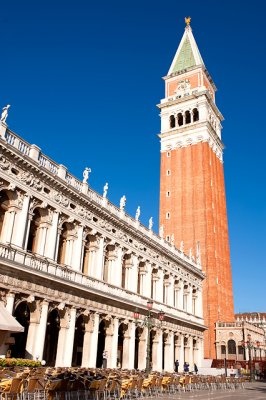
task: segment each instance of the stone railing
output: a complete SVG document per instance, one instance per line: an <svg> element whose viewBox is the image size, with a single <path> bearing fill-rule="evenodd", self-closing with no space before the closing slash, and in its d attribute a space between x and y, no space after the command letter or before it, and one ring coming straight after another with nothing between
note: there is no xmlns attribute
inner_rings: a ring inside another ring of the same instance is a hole
<svg viewBox="0 0 266 400"><path fill-rule="evenodd" d="M28 271L32 273L40 274L66 281L82 287L82 289L88 289L96 294L99 293L104 294L114 299L124 300L124 302L141 308L146 309L147 301L148 299L138 294L94 278L86 275L65 265L58 264L54 261L41 256L18 249L10 245L5 245L0 243L0 260L12 261L12 268L16 268L16 263L21 271L23 266ZM203 319L199 317L154 300L154 312L164 311L167 315L201 325L203 325Z"/></svg>
<svg viewBox="0 0 266 400"><path fill-rule="evenodd" d="M138 229L138 231L149 237L159 245L177 257L182 259L194 267L201 270L201 266L200 261L191 258L182 252L169 242L162 238L142 224L123 211L121 212L120 208L116 206L108 200L103 198L102 196L90 188L85 184L69 173L66 168L58 164L42 153L36 145L32 145L26 142L13 132L6 128L5 136L6 144L13 146L24 155L28 156L38 163L40 168L45 169L54 175L62 179L70 186L83 194L95 202L101 207L105 207L110 213L121 219L130 225ZM62 167L64 168L63 173L61 173ZM84 184L86 186L84 191Z"/></svg>

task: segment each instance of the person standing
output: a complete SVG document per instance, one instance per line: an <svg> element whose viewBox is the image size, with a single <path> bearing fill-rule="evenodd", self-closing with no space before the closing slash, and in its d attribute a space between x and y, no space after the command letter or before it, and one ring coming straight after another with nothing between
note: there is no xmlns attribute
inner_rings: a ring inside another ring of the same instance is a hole
<svg viewBox="0 0 266 400"><path fill-rule="evenodd" d="M195 362L194 365L194 371L196 375L198 372L198 368Z"/></svg>
<svg viewBox="0 0 266 400"><path fill-rule="evenodd" d="M177 359L174 364L175 364L175 372L177 372L178 374L179 362Z"/></svg>

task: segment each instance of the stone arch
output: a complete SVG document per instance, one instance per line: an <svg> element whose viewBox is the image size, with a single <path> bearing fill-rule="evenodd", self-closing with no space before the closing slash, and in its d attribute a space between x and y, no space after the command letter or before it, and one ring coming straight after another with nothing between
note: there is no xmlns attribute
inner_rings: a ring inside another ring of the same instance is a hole
<svg viewBox="0 0 266 400"><path fill-rule="evenodd" d="M184 123L184 118L182 113L178 113L177 118L178 126L182 126Z"/></svg>
<svg viewBox="0 0 266 400"><path fill-rule="evenodd" d="M80 367L82 363L83 344L84 340L85 328L85 321L84 316L85 315L81 314L77 316L75 326L75 331L73 347L72 364L72 366L76 367Z"/></svg>
<svg viewBox="0 0 266 400"><path fill-rule="evenodd" d="M14 196L14 192L13 192L9 190L2 190L0 193L0 239L2 242L5 241L6 235L10 228L9 226L8 228L9 220L9 211L13 204Z"/></svg>
<svg viewBox="0 0 266 400"><path fill-rule="evenodd" d="M100 368L102 367L106 368L107 366L107 358L104 358L105 341L106 337L106 332L108 321L104 319L101 319L100 323L99 321L98 340L97 353L96 364L96 368Z"/></svg>
<svg viewBox="0 0 266 400"><path fill-rule="evenodd" d="M28 333L30 318L30 309L28 304L26 300L21 300L16 303L14 312L14 316L19 323L24 327L24 332L17 333L11 335L15 338L15 342L11 347L11 356L17 358L25 358L26 356L26 345Z"/></svg>
<svg viewBox="0 0 266 400"><path fill-rule="evenodd" d="M169 122L170 125L170 129L175 128L176 124L175 116L174 115L170 115Z"/></svg>
<svg viewBox="0 0 266 400"><path fill-rule="evenodd" d="M191 123L191 115L190 111L187 110L185 113L185 124L187 124Z"/></svg>
<svg viewBox="0 0 266 400"><path fill-rule="evenodd" d="M229 339L227 344L228 350L228 355L236 355L236 344L235 340L231 339Z"/></svg>
<svg viewBox="0 0 266 400"><path fill-rule="evenodd" d="M192 112L193 118L193 122L195 122L199 121L199 112L197 108L194 108Z"/></svg>
<svg viewBox="0 0 266 400"><path fill-rule="evenodd" d="M47 323L45 339L44 350L43 358L48 366L54 366L56 361L57 348L59 332L60 328L60 313L58 309L56 308L52 308L49 312L47 319Z"/></svg>

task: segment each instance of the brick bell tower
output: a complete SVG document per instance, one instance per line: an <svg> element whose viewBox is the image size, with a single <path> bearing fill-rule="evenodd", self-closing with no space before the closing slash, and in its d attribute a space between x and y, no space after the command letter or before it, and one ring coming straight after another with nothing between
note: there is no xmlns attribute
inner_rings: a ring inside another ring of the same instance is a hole
<svg viewBox="0 0 266 400"><path fill-rule="evenodd" d="M215 322L219 321L228 322L234 321L234 312L227 218L223 164L223 144L221 140L221 123L223 117L215 103L215 96L216 88L205 66L194 38L190 24L190 18L186 18L186 28L168 73L165 79L165 97L158 106L161 111L161 132L159 136L161 140L160 212L160 226L164 227L164 235L167 240L174 240L176 247L184 246L185 253L195 255L198 242L200 243L201 262L203 270L206 275L203 290L203 314L208 329L205 333L205 358L216 358L215 343Z"/></svg>

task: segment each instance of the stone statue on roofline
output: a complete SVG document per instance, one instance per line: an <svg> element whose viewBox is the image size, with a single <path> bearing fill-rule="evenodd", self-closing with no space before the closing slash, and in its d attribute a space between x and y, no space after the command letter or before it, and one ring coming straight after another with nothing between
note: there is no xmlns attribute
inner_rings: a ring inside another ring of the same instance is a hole
<svg viewBox="0 0 266 400"><path fill-rule="evenodd" d="M91 169L87 167L86 167L83 172L83 183L88 183L89 175L91 173Z"/></svg>
<svg viewBox="0 0 266 400"><path fill-rule="evenodd" d="M140 213L140 207L139 205L136 211L135 218L136 221L139 221Z"/></svg>
<svg viewBox="0 0 266 400"><path fill-rule="evenodd" d="M152 230L153 224L153 217L150 217L149 222L149 230Z"/></svg>
<svg viewBox="0 0 266 400"><path fill-rule="evenodd" d="M174 234L172 234L171 237L171 245L174 246Z"/></svg>
<svg viewBox="0 0 266 400"><path fill-rule="evenodd" d="M126 197L127 196L123 195L120 200L120 210L123 211L124 211L126 203Z"/></svg>
<svg viewBox="0 0 266 400"><path fill-rule="evenodd" d="M107 197L108 187L108 183L106 182L105 186L104 184L103 193L103 198L106 198Z"/></svg>
<svg viewBox="0 0 266 400"><path fill-rule="evenodd" d="M159 229L159 234L160 238L163 238L164 234L164 227L162 224Z"/></svg>
<svg viewBox="0 0 266 400"><path fill-rule="evenodd" d="M184 241L182 240L180 244L180 252L183 253L184 253Z"/></svg>
<svg viewBox="0 0 266 400"><path fill-rule="evenodd" d="M9 103L8 105L3 108L2 110L1 119L0 118L1 122L6 123L6 120L8 116L8 110L10 107Z"/></svg>

